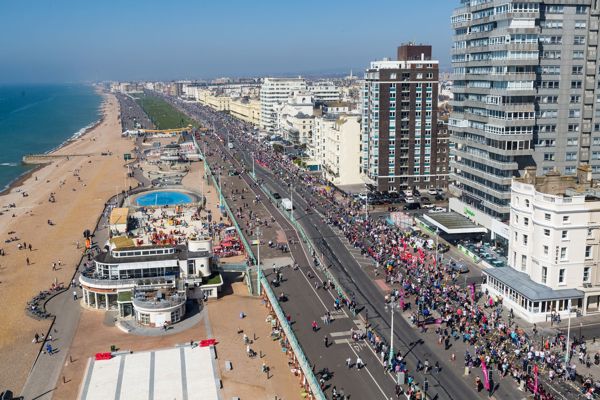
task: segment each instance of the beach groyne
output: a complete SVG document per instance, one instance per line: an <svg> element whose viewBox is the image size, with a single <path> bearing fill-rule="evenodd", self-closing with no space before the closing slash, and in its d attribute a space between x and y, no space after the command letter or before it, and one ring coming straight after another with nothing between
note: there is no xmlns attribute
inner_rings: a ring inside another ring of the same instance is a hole
<svg viewBox="0 0 600 400"><path fill-rule="evenodd" d="M58 160L64 159L68 159L72 157L87 157L99 155L110 155L110 153L100 153L102 154L94 153L85 153L83 154L32 154L23 156L22 161L23 164L37 165L40 164L48 164Z"/></svg>

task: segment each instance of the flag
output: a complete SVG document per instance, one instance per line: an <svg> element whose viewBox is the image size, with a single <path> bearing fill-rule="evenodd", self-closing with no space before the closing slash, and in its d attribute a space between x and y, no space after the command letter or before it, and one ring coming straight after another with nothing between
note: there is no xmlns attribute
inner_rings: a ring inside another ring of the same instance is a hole
<svg viewBox="0 0 600 400"><path fill-rule="evenodd" d="M537 394L538 392L538 375L539 371L537 363L533 368L535 380L534 385L534 394Z"/></svg>
<svg viewBox="0 0 600 400"><path fill-rule="evenodd" d="M483 374L484 378L484 386L486 390L489 390L490 388L490 384L488 374L487 367L484 361L482 361L481 364Z"/></svg>

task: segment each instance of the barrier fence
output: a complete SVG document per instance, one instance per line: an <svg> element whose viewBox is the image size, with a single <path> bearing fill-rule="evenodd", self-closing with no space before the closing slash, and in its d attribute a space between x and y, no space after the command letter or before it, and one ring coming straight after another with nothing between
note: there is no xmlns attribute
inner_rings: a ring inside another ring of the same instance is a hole
<svg viewBox="0 0 600 400"><path fill-rule="evenodd" d="M266 296L265 300L267 301L274 312L279 324L283 331L285 338L293 353L295 362L297 362L301 370L302 386L306 391L306 395L313 399L320 400L327 400L312 369L312 367L294 333L278 301L276 296L265 277L261 275L260 282ZM206 158L199 148L196 142L195 144L204 160L205 172L209 174L218 193L221 200L221 205L224 206L240 237L248 255L248 256L256 266L256 258L251 246L245 238L242 230L238 224L222 193L219 185L207 162Z"/></svg>

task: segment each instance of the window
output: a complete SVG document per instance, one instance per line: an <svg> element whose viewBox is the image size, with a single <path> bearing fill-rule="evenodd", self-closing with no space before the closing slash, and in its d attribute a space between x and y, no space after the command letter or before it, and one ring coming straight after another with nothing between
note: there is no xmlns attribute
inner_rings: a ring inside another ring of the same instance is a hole
<svg viewBox="0 0 600 400"><path fill-rule="evenodd" d="M568 132L578 132L579 130L579 124L568 124Z"/></svg>
<svg viewBox="0 0 600 400"><path fill-rule="evenodd" d="M545 245L543 247L543 251L544 255L548 255L549 253L549 246Z"/></svg>
<svg viewBox="0 0 600 400"><path fill-rule="evenodd" d="M568 161L576 161L577 159L577 153L575 152L567 152L566 155L565 160Z"/></svg>
<svg viewBox="0 0 600 400"><path fill-rule="evenodd" d="M560 284L564 284L565 278L565 270L564 268L559 270L559 274L558 283Z"/></svg>
<svg viewBox="0 0 600 400"><path fill-rule="evenodd" d="M543 284L546 284L547 280L547 267L542 267L542 275L541 280Z"/></svg>
<svg viewBox="0 0 600 400"><path fill-rule="evenodd" d="M514 235L514 240L517 241L518 241L518 234L516 231Z"/></svg>
<svg viewBox="0 0 600 400"><path fill-rule="evenodd" d="M560 250L560 259L563 260L567 260L567 248L565 247L561 247Z"/></svg>
<svg viewBox="0 0 600 400"><path fill-rule="evenodd" d="M526 255L522 255L521 264L521 269L523 272L526 268L527 261L527 257Z"/></svg>
<svg viewBox="0 0 600 400"><path fill-rule="evenodd" d="M561 239L563 240L567 240L568 238L568 232L567 230L563 230L561 233Z"/></svg>
<svg viewBox="0 0 600 400"><path fill-rule="evenodd" d="M581 6L576 6L576 14L586 14L587 12L588 7L587 6L583 6L579 5ZM555 7L560 7L562 8L564 6L554 6ZM552 7L552 6L548 6L548 7Z"/></svg>
<svg viewBox="0 0 600 400"><path fill-rule="evenodd" d="M547 213L544 214L544 218L546 221L550 221L551 219L551 214Z"/></svg>
<svg viewBox="0 0 600 400"><path fill-rule="evenodd" d="M563 223L566 224L570 223L570 217L568 216L563 216L562 219Z"/></svg>
<svg viewBox="0 0 600 400"><path fill-rule="evenodd" d="M530 204L530 201L527 199L525 199L525 207L528 208L529 208Z"/></svg>
<svg viewBox="0 0 600 400"><path fill-rule="evenodd" d="M524 216L523 222L524 226L528 226L529 224L529 218L525 217Z"/></svg>
<svg viewBox="0 0 600 400"><path fill-rule="evenodd" d="M592 258L592 247L591 245L587 245L585 248L585 258L588 259Z"/></svg>
<svg viewBox="0 0 600 400"><path fill-rule="evenodd" d="M570 98L570 103L573 104L577 104L581 102L581 96L577 95L571 95Z"/></svg>
<svg viewBox="0 0 600 400"><path fill-rule="evenodd" d="M582 87L582 81L576 80L578 81L571 81L571 89L581 89Z"/></svg>
<svg viewBox="0 0 600 400"><path fill-rule="evenodd" d="M515 223L518 224L519 222L519 216L517 215L515 215Z"/></svg>
<svg viewBox="0 0 600 400"><path fill-rule="evenodd" d="M527 245L528 243L528 235L524 234L523 237L523 245Z"/></svg>
<svg viewBox="0 0 600 400"><path fill-rule="evenodd" d="M580 50L575 50L577 51L573 51L573 59L584 59L584 51Z"/></svg>
<svg viewBox="0 0 600 400"><path fill-rule="evenodd" d="M583 73L583 66L573 66L572 69L572 75L582 75Z"/></svg>
<svg viewBox="0 0 600 400"><path fill-rule="evenodd" d="M587 234L588 238L591 237L592 237L593 233L593 229L589 228L588 229Z"/></svg>
<svg viewBox="0 0 600 400"><path fill-rule="evenodd" d="M544 161L554 161L555 159L555 154L553 153L544 153Z"/></svg>
<svg viewBox="0 0 600 400"><path fill-rule="evenodd" d="M574 36L574 45L584 45L585 43L585 36L577 35L578 36Z"/></svg>
<svg viewBox="0 0 600 400"><path fill-rule="evenodd" d="M550 235L550 229L544 229L544 236L549 237Z"/></svg>
<svg viewBox="0 0 600 400"><path fill-rule="evenodd" d="M587 24L585 20L578 20L576 21L575 22L575 29L585 29L587 28Z"/></svg>
<svg viewBox="0 0 600 400"><path fill-rule="evenodd" d="M583 282L587 282L586 283L590 281L590 267L584 267L583 274Z"/></svg>

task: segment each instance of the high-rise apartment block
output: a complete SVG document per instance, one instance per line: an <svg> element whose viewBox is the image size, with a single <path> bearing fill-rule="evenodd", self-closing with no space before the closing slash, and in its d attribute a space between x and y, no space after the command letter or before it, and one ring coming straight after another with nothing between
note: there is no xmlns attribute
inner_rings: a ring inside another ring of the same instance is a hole
<svg viewBox="0 0 600 400"><path fill-rule="evenodd" d="M424 45L405 44L399 47L397 61L386 60L373 62L366 71L362 97L362 129L361 160L362 172L379 191L395 191L416 187L430 187L445 186L447 181L447 172L436 162L437 147L438 77L439 71L438 62L431 59L432 46Z"/></svg>
<svg viewBox="0 0 600 400"><path fill-rule="evenodd" d="M590 164L595 177L600 176L600 101L598 89L598 43L599 9L598 0L525 1L499 0L461 0L460 7L455 10L451 21L454 34L452 61L454 77L452 111L449 122L454 149L454 159L451 163L457 198L451 200L451 209L471 217L496 233L506 237L508 231L505 226L495 230L492 225L496 220L507 222L510 214L511 179L522 174L526 167L536 166L539 175L554 171L573 176L580 164Z"/></svg>

